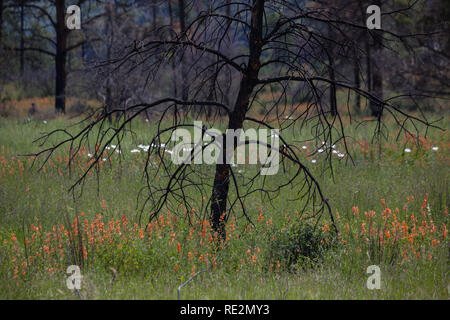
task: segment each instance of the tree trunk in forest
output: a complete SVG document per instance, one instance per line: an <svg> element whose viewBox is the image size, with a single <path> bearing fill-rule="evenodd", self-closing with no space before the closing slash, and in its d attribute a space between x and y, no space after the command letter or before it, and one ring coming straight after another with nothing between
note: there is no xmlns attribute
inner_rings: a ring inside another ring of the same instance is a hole
<svg viewBox="0 0 450 320"><path fill-rule="evenodd" d="M335 71L334 67L333 58L331 54L329 54L329 76L331 81L330 88L330 112L331 116L336 116L337 114L337 104L335 78Z"/></svg>
<svg viewBox="0 0 450 320"><path fill-rule="evenodd" d="M372 63L371 54L372 56L370 45L370 37L371 37L368 29L367 29L364 35L365 56L366 68L366 91L368 92L372 92ZM361 19L363 24L365 25L366 23L366 8L362 2L361 0L359 2L359 6L361 14ZM371 108L370 101L369 103L369 108Z"/></svg>
<svg viewBox="0 0 450 320"><path fill-rule="evenodd" d="M335 66L334 61L335 57L334 52L334 43L331 42L333 41L329 41L329 44L325 54L327 54L329 67L328 68L329 76L331 81L330 88L330 112L331 116L336 116L337 114L337 106L335 78ZM329 39L333 39L333 35L332 30L330 25L328 25L328 35Z"/></svg>
<svg viewBox="0 0 450 320"><path fill-rule="evenodd" d="M232 84L232 76L230 76L229 83L226 87L226 89L224 95L224 101L227 106L231 105L230 104L230 99ZM231 4L231 0L227 0L226 5L227 3L226 11L226 15L230 17L231 15L231 7L230 2ZM231 46L227 46L224 49L227 55L230 55L231 51ZM219 110L219 114L222 115L222 110Z"/></svg>
<svg viewBox="0 0 450 320"><path fill-rule="evenodd" d="M181 62L180 60L181 68L181 75L182 81L181 79L182 98L183 102L188 100L188 91L189 89L188 84L187 73L185 63L184 64L182 59L186 57L181 57ZM186 32L185 11L185 1L183 0L179 0L178 2L179 8L179 12L180 30L183 35L183 39L184 37L184 33Z"/></svg>
<svg viewBox="0 0 450 320"><path fill-rule="evenodd" d="M367 30L365 37L366 63L367 85L367 91L380 100L383 100L382 77L382 71L379 65L378 67L375 59L381 55L383 43L382 45L382 31L374 29L375 30ZM379 103L371 99L369 102L369 108L373 117L381 117L383 108ZM359 5L363 22L365 25L365 7L361 1L359 1ZM374 40L373 47L373 52L370 47L370 40L372 34ZM381 7L381 0L374 0L373 4Z"/></svg>
<svg viewBox="0 0 450 320"><path fill-rule="evenodd" d="M156 33L157 26L157 22L158 6L157 0L153 0L152 7L152 15L153 23L152 21L153 27L153 32Z"/></svg>
<svg viewBox="0 0 450 320"><path fill-rule="evenodd" d="M0 0L0 54L1 54L3 47L2 39L3 31L3 8L4 8L3 4L3 0Z"/></svg>
<svg viewBox="0 0 450 320"><path fill-rule="evenodd" d="M24 71L24 0L21 0L20 7L20 76L23 77Z"/></svg>
<svg viewBox="0 0 450 320"><path fill-rule="evenodd" d="M65 94L67 74L66 67L66 60L67 54L66 50L67 42L67 33L65 23L65 0L56 0L56 24L55 28L56 34L56 44L55 67L56 76L55 79L55 109L56 113L66 113L66 99Z"/></svg>
<svg viewBox="0 0 450 320"><path fill-rule="evenodd" d="M113 46L114 38L114 29L115 19L116 7L114 3L110 3L106 6L107 26L107 31L108 37L106 55L106 60L111 62L112 55L111 51ZM112 122L112 115L109 113L112 109L113 100L112 95L112 80L109 70L106 82L105 102L105 106L106 112L108 112L108 120L111 125Z"/></svg>
<svg viewBox="0 0 450 320"><path fill-rule="evenodd" d="M372 76L372 87L371 94L377 98L382 101L383 99L383 82L382 69L380 64L378 60L381 56L383 43L382 42L382 30L373 30L374 46L373 44L374 51L371 56ZM371 100L370 103L371 115L378 118L382 116L383 107L381 104L375 101ZM380 1L375 1L375 4L380 5Z"/></svg>
<svg viewBox="0 0 450 320"><path fill-rule="evenodd" d="M262 46L262 31L264 7L264 0L254 0L252 9L251 28L249 42L249 58L247 66L243 73L237 98L233 110L230 115L228 129L241 129L249 106L250 98L257 81L260 68L260 58ZM211 212L210 219L213 232L217 232L217 234L221 239L225 240L226 236L225 225L227 206L227 202L230 179L230 165L224 162L224 164L217 164L216 169L212 192ZM225 135L222 148L224 160L229 160L226 154L233 153L237 145L235 140L233 150L226 150L226 139L229 138Z"/></svg>
<svg viewBox="0 0 450 320"><path fill-rule="evenodd" d="M359 60L357 55L355 52L354 63L354 84L356 88L356 89L360 89L360 69ZM361 110L361 98L359 94L355 94L355 112L358 114L360 114Z"/></svg>
<svg viewBox="0 0 450 320"><path fill-rule="evenodd" d="M366 78L367 86L366 91L371 92L372 92L372 77L371 58L371 52L369 36L368 34L365 40L366 60Z"/></svg>
<svg viewBox="0 0 450 320"><path fill-rule="evenodd" d="M173 91L174 97L178 98L177 83L176 62L173 58L172 60L171 66L172 70L173 87ZM174 21L173 12L171 2L171 1L172 0L168 1L168 5L170 24L171 32L171 36L172 38L174 31L175 33ZM174 108L174 112L173 114L174 116L174 123L177 123L178 113L178 106L175 102Z"/></svg>

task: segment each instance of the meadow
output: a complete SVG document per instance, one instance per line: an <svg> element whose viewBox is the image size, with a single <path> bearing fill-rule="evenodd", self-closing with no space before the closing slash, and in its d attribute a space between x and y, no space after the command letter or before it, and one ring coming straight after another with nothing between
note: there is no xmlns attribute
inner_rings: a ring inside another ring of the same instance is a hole
<svg viewBox="0 0 450 320"><path fill-rule="evenodd" d="M255 225L250 224L240 215L231 216L227 224L227 240L218 245L211 235L209 222L200 215L192 221L186 218L186 209L180 204L177 210L164 210L157 219L139 224L140 209L137 197L139 191L145 184L142 174L145 158L144 145L148 144L155 129L154 123L138 119L133 125L134 135L127 135L121 143L120 150L100 163L99 175L90 174L75 197L68 191L78 174L89 165L94 150L86 146L76 156L71 176L67 168L67 150L61 149L39 170L41 160L21 155L41 150L39 145L31 143L44 132L74 124L77 119L61 117L47 120L0 119L0 299L80 299L78 295L66 287L67 265L80 265L83 277L80 294L83 299L177 299L177 287L201 270L205 270L180 290L182 299L449 299L449 241L447 235L448 226L450 141L448 120L440 121L444 131L431 130L426 138L415 139L402 135L396 140L394 123L386 123L390 133L380 144L373 143L370 127L356 128L356 122L348 123L348 131L352 138L349 147L354 157L354 164L346 156L332 156L333 176L326 169L328 165L323 154L311 154L314 146L310 143L298 144L299 153L321 185L331 205L339 230L337 237L333 232L328 219L325 215L315 228L315 220L306 219L299 210L303 203L287 201L290 197L288 189L270 203L256 196L244 203ZM378 265L381 270L381 290L369 290L366 285L369 275L366 271L369 265ZM292 141L298 138L295 132L286 131L287 138ZM199 199L198 207L191 210L201 210L204 199ZM244 165L239 170L252 170Z"/></svg>

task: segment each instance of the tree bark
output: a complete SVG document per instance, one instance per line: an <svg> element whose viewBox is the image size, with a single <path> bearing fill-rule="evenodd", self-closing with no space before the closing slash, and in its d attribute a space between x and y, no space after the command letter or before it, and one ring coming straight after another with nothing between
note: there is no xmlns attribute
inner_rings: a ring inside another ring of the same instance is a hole
<svg viewBox="0 0 450 320"><path fill-rule="evenodd" d="M333 41L329 41L329 44L326 53L328 57L329 67L328 66L329 72L329 76L331 81L330 88L330 112L331 116L336 116L337 114L337 106L336 89L335 80L336 82L335 73L335 69L334 58L335 60L334 51L334 43L331 42ZM333 35L332 30L330 25L328 25L328 37L333 40Z"/></svg>
<svg viewBox="0 0 450 320"><path fill-rule="evenodd" d="M106 60L111 62L112 55L111 53L115 36L114 32L115 18L116 8L115 3L108 3L105 7L107 19L107 32L108 38L106 52ZM109 113L112 109L113 100L112 93L112 79L109 70L106 81L105 104L105 108L108 113L108 120L111 125L112 122L112 117Z"/></svg>
<svg viewBox="0 0 450 320"><path fill-rule="evenodd" d="M182 98L183 102L188 100L188 91L189 91L187 75L185 63L183 62L183 58L186 58L182 56L180 61L181 67L181 73L182 77L181 86L182 84L181 90ZM183 39L186 31L185 12L185 4L184 0L180 0L178 1L179 11L180 30L183 37Z"/></svg>
<svg viewBox="0 0 450 320"><path fill-rule="evenodd" d="M66 113L66 99L65 95L67 74L66 67L66 62L67 54L66 50L67 44L67 33L65 23L65 0L56 0L56 24L55 28L56 34L56 44L55 67L56 76L55 79L55 111L58 113Z"/></svg>
<svg viewBox="0 0 450 320"><path fill-rule="evenodd" d="M373 44L374 51L371 56L372 76L372 87L371 94L377 98L382 101L383 99L383 79L381 65L378 63L381 57L383 45L382 40L382 30L373 30L374 46ZM371 100L370 103L371 115L378 118L382 116L383 106L376 101ZM380 1L375 1L375 4L380 5Z"/></svg>
<svg viewBox="0 0 450 320"><path fill-rule="evenodd" d="M228 129L239 129L243 127L243 123L249 106L250 98L257 81L260 68L260 58L262 46L262 31L264 7L264 0L253 0L251 27L249 42L249 58L247 66L242 76L239 92L232 112L229 119ZM226 202L228 197L230 177L230 165L224 162L224 164L217 164L216 169L212 192L211 212L210 219L213 232L217 233L220 238L225 240L226 236L225 226L227 206ZM237 145L235 140L233 150L226 150L226 134L222 147L224 160L226 160L228 152L233 152Z"/></svg>
<svg viewBox="0 0 450 320"><path fill-rule="evenodd" d="M153 27L153 31L156 35L157 23L158 5L157 0L153 0L152 7L152 15L153 23L152 21Z"/></svg>
<svg viewBox="0 0 450 320"><path fill-rule="evenodd" d="M330 89L330 100L331 116L336 116L337 114L337 104L335 78L335 74L334 65L331 61L330 64L330 78L331 82Z"/></svg>
<svg viewBox="0 0 450 320"><path fill-rule="evenodd" d="M178 97L177 84L176 62L175 60L176 59L172 59L171 67L172 69L173 89L173 91L174 97ZM173 35L172 35L175 31L174 22L174 17L172 7L172 3L171 5L172 0L168 0L168 5L170 24L171 32L171 37L173 37ZM175 102L173 115L174 117L174 122L177 123L178 115L178 106Z"/></svg>
<svg viewBox="0 0 450 320"><path fill-rule="evenodd" d="M232 85L233 81L232 82L232 78L230 75L229 83L226 87L224 95L224 101L227 106L231 105L230 104L230 97ZM231 17L231 4L230 6L231 0L227 0L226 3L227 4L226 9L226 15L229 17ZM231 51L231 46L227 46L224 49L227 55L230 55ZM222 110L219 110L219 114L222 115Z"/></svg>
<svg viewBox="0 0 450 320"><path fill-rule="evenodd" d="M372 92L372 65L370 41L370 34L368 28L367 30L364 34L365 56L366 70L366 91L371 92ZM366 13L365 9L366 9L362 1L360 0L358 2L361 14L361 21L365 26L366 22ZM370 109L370 101L368 104Z"/></svg>
<svg viewBox="0 0 450 320"><path fill-rule="evenodd" d="M3 15L4 3L3 5L4 0L0 0L0 54L2 53L3 47L2 39L3 31Z"/></svg>
<svg viewBox="0 0 450 320"><path fill-rule="evenodd" d="M360 87L360 69L359 60L356 52L353 63L354 61L354 83L356 88L359 89ZM361 98L359 94L355 94L355 112L358 114L360 114L361 110Z"/></svg>
<svg viewBox="0 0 450 320"><path fill-rule="evenodd" d="M376 59L381 55L382 49L382 31L378 30L368 30L365 37L366 63L367 85L367 91L377 98L383 100L382 77L382 72L378 65L377 67ZM368 104L372 116L377 117L381 117L383 108L377 101L370 100ZM359 5L363 22L365 25L365 8L361 0L360 0ZM372 33L374 41L372 52L370 45L370 39ZM373 4L381 7L381 0L374 0Z"/></svg>
<svg viewBox="0 0 450 320"><path fill-rule="evenodd" d="M329 67L329 75L331 82L329 91L330 105L330 112L331 116L336 116L337 114L337 104L336 93L336 89L335 80L336 82L335 73L333 59L332 54L328 53Z"/></svg>
<svg viewBox="0 0 450 320"><path fill-rule="evenodd" d="M24 71L24 0L21 0L20 5L20 76L23 77Z"/></svg>

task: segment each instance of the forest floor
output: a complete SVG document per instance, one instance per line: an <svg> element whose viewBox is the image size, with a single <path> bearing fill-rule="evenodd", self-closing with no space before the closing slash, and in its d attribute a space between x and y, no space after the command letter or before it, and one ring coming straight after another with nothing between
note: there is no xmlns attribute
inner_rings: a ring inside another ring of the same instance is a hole
<svg viewBox="0 0 450 320"><path fill-rule="evenodd" d="M287 189L271 202L258 196L250 197L245 205L255 225L249 225L244 217L235 214L227 222L227 241L219 245L212 239L208 222L201 214L189 223L183 205L173 204L178 210L165 209L156 220L149 222L145 209L139 225L140 210L139 191L146 185L142 174L145 163L145 153L139 145L148 143L155 126L139 118L133 126L134 135L127 135L120 145L121 153L115 153L100 164L98 174L88 174L81 193L74 198L68 191L79 175L90 163L95 144L83 148L75 156L71 176L67 167L68 150L64 148L55 153L40 171L41 158L33 165L33 157L20 156L43 149L34 140L46 132L75 123L76 119L62 117L50 120L36 120L0 119L0 299L79 299L78 295L67 287L67 267L72 264L80 265L82 276L80 294L84 299L177 299L177 287L199 270L206 270L180 290L181 299L449 299L449 248L448 229L450 138L448 134L449 122L439 124L447 131L431 130L426 138L415 140L402 135L397 139L393 122L386 125L391 135L379 145L370 143L372 138L370 126L356 131L356 123L348 123L349 147L355 162L348 161L348 154L341 158L332 154L333 176L326 169L329 164L324 154L312 154L313 143L298 143L298 151L321 185L330 203L340 234L335 236L329 218L325 214L314 229L316 220L309 220L301 213L302 201L291 201L293 190ZM380 266L381 289L369 290L367 268L372 265ZM286 134L291 142L297 139L297 134L288 130ZM237 165L241 173L252 169L245 165ZM202 200L192 210L202 212ZM342 152L343 146L338 144L334 147ZM69 130L76 130L80 125L75 125ZM153 179L161 179L156 172Z"/></svg>

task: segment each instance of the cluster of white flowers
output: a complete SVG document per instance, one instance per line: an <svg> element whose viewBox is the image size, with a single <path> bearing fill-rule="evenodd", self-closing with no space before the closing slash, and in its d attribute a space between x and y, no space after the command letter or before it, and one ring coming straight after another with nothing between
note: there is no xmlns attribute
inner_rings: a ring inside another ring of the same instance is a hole
<svg viewBox="0 0 450 320"><path fill-rule="evenodd" d="M434 151L435 151L435 152L439 150L439 148L440 147L434 146L430 149ZM404 152L409 153L411 153L412 150L410 148L406 148L405 147Z"/></svg>
<svg viewBox="0 0 450 320"><path fill-rule="evenodd" d="M166 149L165 150L166 144L162 143L159 146L155 144L147 145L140 144L135 148L130 150L130 153L140 153L141 151L148 152L150 147L155 148L159 147L164 149L165 153L172 154L174 150ZM331 153L335 155L339 158L344 158L345 154L336 149L336 145L327 145L323 140L322 143L317 150L318 153L323 153L328 149L332 149ZM112 145L104 147L107 150L115 150L116 153L121 154L121 150L115 145L111 144ZM184 147L182 151L188 152L194 149L191 147ZM432 146L431 150L435 151L435 152L439 150L439 147L435 146ZM405 148L404 151L406 153L410 153L413 151L409 148ZM300 148L307 151L308 146L304 145ZM88 152L87 156L91 159L94 155ZM317 163L317 159L311 159L311 163ZM231 167L237 167L237 164L231 163ZM102 161L106 161L107 159L103 157ZM276 134L272 134L272 136L277 136ZM203 145L207 145L206 141ZM239 172L243 172L240 169Z"/></svg>
<svg viewBox="0 0 450 320"><path fill-rule="evenodd" d="M336 145L335 144L331 145L327 145L326 142L322 141L322 143L318 149L317 148L317 153L322 153L326 151L327 149L331 149L332 154L334 154L339 158L343 158L345 157L345 153L343 153L336 149ZM316 163L317 161L316 159L312 159L311 161L312 163ZM305 150L309 147L306 146L302 146L302 149Z"/></svg>
<svg viewBox="0 0 450 320"><path fill-rule="evenodd" d="M158 145L155 144L153 142L151 145L147 145L139 144L138 147L139 148L143 150L144 152L148 152L151 146L151 148L157 148L158 146ZM166 145L165 143L162 143L159 145L160 148L164 148L164 152L171 154L173 153L173 151L168 149L165 149ZM134 149L130 151L133 153L140 153L140 150L138 149Z"/></svg>

